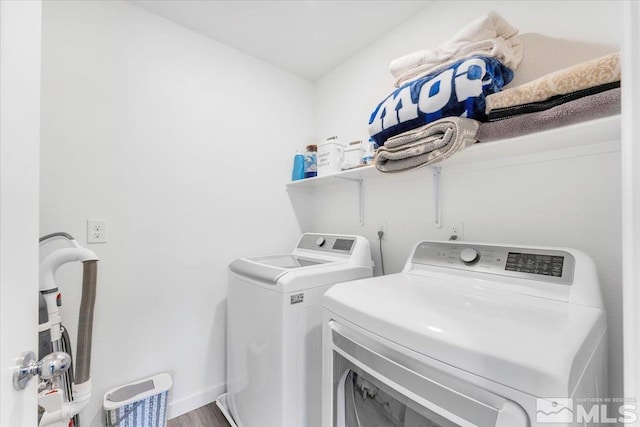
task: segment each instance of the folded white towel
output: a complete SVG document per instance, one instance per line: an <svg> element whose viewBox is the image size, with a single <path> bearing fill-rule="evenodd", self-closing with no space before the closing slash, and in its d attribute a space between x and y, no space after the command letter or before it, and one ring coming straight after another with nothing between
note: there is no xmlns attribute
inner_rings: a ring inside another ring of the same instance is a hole
<svg viewBox="0 0 640 427"><path fill-rule="evenodd" d="M521 61L523 53L523 45L521 40L517 37L518 31L497 13L492 11L486 15L475 20L465 27L445 43L437 47L412 53L396 59L390 63L390 72L396 79L395 86L398 87L407 82L443 70L458 60L475 55L480 55L495 58L514 71Z"/></svg>

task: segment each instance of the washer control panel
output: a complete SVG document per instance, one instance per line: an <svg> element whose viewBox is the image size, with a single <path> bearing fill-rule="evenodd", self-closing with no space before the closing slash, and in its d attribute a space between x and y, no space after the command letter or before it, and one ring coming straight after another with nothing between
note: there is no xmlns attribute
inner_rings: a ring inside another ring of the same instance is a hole
<svg viewBox="0 0 640 427"><path fill-rule="evenodd" d="M351 236L319 235L321 234L304 234L300 239L296 248L303 249L312 250L325 252L345 254L350 255L352 252L356 242L356 238Z"/></svg>
<svg viewBox="0 0 640 427"><path fill-rule="evenodd" d="M575 259L570 253L563 251L532 248L522 248L482 245L476 244L436 242L421 242L417 247L412 258L412 264L426 265L467 270L512 277L516 277L560 284L570 286L573 282Z"/></svg>

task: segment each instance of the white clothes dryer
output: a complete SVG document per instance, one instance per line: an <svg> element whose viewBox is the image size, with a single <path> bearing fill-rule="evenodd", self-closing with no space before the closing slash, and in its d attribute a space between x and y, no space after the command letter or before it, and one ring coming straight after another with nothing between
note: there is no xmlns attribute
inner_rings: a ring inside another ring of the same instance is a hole
<svg viewBox="0 0 640 427"><path fill-rule="evenodd" d="M607 394L606 361L607 326L595 266L588 256L578 250L453 242L423 242L416 245L401 273L336 285L323 296L324 353L323 358L323 427L448 427L453 426L506 427L599 425L580 421L597 419L595 404Z"/></svg>
<svg viewBox="0 0 640 427"><path fill-rule="evenodd" d="M334 283L373 276L369 240L359 236L309 233L302 235L293 251L287 254L235 260L229 265L227 319L227 393L217 399L217 404L233 427L310 427L321 426L322 324L322 296Z"/></svg>

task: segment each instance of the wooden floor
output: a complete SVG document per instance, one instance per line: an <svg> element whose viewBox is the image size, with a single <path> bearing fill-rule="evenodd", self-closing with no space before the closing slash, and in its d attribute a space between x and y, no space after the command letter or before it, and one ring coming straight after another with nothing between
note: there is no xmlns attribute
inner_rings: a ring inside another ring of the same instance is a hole
<svg viewBox="0 0 640 427"><path fill-rule="evenodd" d="M230 427L224 416L220 411L215 402L213 402L205 406L168 421L167 427Z"/></svg>

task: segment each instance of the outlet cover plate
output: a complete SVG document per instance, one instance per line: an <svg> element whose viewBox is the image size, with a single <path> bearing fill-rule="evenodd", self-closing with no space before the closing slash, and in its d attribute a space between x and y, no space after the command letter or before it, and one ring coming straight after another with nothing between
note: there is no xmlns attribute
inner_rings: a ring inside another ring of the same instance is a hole
<svg viewBox="0 0 640 427"><path fill-rule="evenodd" d="M107 221L104 219L87 219L87 243L91 244L96 243L107 243Z"/></svg>
<svg viewBox="0 0 640 427"><path fill-rule="evenodd" d="M456 236L456 240L464 240L464 226L463 222L451 222L450 224L449 222L448 230L449 238L451 238L451 236Z"/></svg>

